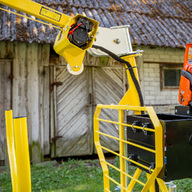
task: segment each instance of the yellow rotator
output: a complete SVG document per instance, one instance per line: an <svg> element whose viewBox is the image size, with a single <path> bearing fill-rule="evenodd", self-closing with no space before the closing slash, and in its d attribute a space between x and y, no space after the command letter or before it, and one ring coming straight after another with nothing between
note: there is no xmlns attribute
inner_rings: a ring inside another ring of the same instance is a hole
<svg viewBox="0 0 192 192"><path fill-rule="evenodd" d="M92 47L93 42L98 26L98 22L94 20L90 19L78 14L78 15L71 19L66 23L64 27L59 33L56 38L54 46L54 50L60 55L64 57L71 67L67 69L73 74L78 74L82 72L83 68L82 64L83 60L86 50Z"/></svg>
<svg viewBox="0 0 192 192"><path fill-rule="evenodd" d="M98 21L91 19L79 14L74 17L73 18L58 11L30 0L0 0L0 3L7 6L34 16L44 21L46 21L56 26L59 26L60 30L59 34L56 38L54 45L55 52L65 58L69 65L68 70L73 74L79 74L82 70L82 64L85 53L87 49L91 48L99 25ZM9 10L5 10L15 14L18 14ZM27 16L21 15L25 18ZM35 21L40 22L39 19ZM3 8L0 9L4 10ZM27 17L30 19L32 18Z"/></svg>

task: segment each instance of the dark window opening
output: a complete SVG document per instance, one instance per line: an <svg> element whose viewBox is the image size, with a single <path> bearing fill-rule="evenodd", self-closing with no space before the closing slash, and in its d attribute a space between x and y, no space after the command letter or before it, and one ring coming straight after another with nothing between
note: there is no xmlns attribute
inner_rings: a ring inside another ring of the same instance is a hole
<svg viewBox="0 0 192 192"><path fill-rule="evenodd" d="M182 65L172 65L166 64L168 65L162 65L161 68L161 88L164 89L177 89L179 88L181 73L182 69Z"/></svg>
<svg viewBox="0 0 192 192"><path fill-rule="evenodd" d="M167 87L171 87L169 86L174 87L178 87L179 85L181 73L181 69L164 69L164 86Z"/></svg>

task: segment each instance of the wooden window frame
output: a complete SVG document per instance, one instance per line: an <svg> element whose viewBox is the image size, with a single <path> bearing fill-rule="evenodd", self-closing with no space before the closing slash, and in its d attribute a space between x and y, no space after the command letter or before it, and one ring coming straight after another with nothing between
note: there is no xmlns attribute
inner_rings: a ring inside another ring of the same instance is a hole
<svg viewBox="0 0 192 192"><path fill-rule="evenodd" d="M164 79L165 81L164 76L164 69L178 69L182 70L183 66L183 64L160 64L160 86L161 90L175 90L179 88L179 86L165 86L164 83Z"/></svg>

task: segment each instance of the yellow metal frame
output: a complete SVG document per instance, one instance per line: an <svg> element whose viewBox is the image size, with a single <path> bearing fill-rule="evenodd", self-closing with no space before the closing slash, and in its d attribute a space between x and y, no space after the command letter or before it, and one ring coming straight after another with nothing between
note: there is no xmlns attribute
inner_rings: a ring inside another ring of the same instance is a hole
<svg viewBox="0 0 192 192"><path fill-rule="evenodd" d="M135 184L138 183L143 186L142 192L146 192L150 189L150 192L155 192L154 184L156 179L162 192L168 192L167 188L163 180L158 176L163 169L164 165L164 134L163 129L159 121L153 108L151 107L142 107L122 105L97 105L96 110L94 116L94 140L97 151L101 164L103 170L104 188L104 192L110 192L110 180L116 184L121 187L121 192L131 192L134 188ZM139 145L129 141L125 140L124 135L124 127L139 129L141 129L144 131L149 131L155 133L155 150L150 148ZM144 150L149 151L155 154L155 168L153 169L133 160L128 158L125 154L125 145L128 144L140 148ZM143 111L148 114L155 129L148 128L144 128L139 126L135 126L125 123L124 122L124 111L128 111L127 110L136 112ZM138 168L133 176L129 175L126 170L126 163L128 161L137 165L145 169L146 170L150 170L151 174L147 174L147 181L148 182L144 183L138 180L142 170ZM105 122L111 124L119 125L119 137L115 137L111 135L103 133L99 129L99 122ZM100 140L100 135L119 141L119 153L112 150L101 145ZM112 121L114 120L100 119L99 117L102 109L118 110L119 114L119 122ZM120 168L116 167L106 161L103 150L111 153L119 157L120 161ZM120 175L120 183L119 183L109 176L109 171L108 166L113 168L118 171L119 171ZM126 177L129 177L131 180L128 186L126 182Z"/></svg>
<svg viewBox="0 0 192 192"><path fill-rule="evenodd" d="M119 105L126 105L137 106L141 106L141 105L138 93L136 89L135 83L133 82L132 78L128 69L125 71L127 72L127 76L129 84L129 88L128 90L123 97L119 103ZM132 54L134 55L130 55L122 57L123 60L124 58L124 60L129 62L132 67L136 78L138 82L140 82L139 80L138 71L136 65L135 57L140 56L142 55L140 54ZM127 68L127 66L124 67ZM139 84L140 86L140 83Z"/></svg>
<svg viewBox="0 0 192 192"><path fill-rule="evenodd" d="M5 111L6 123L7 143L7 147L11 174L12 188L13 192L31 192L31 180L30 167L29 152L28 143L27 126L27 122L26 117L22 117L14 118L13 120L12 110Z"/></svg>

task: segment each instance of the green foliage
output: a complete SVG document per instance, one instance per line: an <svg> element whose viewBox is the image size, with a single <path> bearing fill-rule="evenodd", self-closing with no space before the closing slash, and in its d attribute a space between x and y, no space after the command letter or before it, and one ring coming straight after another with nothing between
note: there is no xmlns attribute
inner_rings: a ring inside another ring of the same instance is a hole
<svg viewBox="0 0 192 192"><path fill-rule="evenodd" d="M73 160L69 159L69 160L60 164L54 163L47 163L39 165L32 165L31 170L32 192L103 192L103 174L98 160L80 161L82 160ZM12 192L11 184L10 171L8 168L0 168L0 192ZM177 185L177 191L182 192L188 192L192 191L192 179L184 179L178 180L173 182ZM110 178L111 177L119 183L119 172L109 167ZM139 185L134 186L134 191L137 192L141 191L142 187ZM112 192L115 192L116 184L111 182L110 184ZM117 157L112 163L119 168L119 160ZM129 173L132 175L136 169L133 167L129 167ZM141 173L139 180L145 181L146 179L145 175Z"/></svg>

